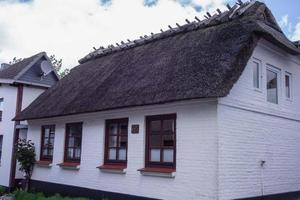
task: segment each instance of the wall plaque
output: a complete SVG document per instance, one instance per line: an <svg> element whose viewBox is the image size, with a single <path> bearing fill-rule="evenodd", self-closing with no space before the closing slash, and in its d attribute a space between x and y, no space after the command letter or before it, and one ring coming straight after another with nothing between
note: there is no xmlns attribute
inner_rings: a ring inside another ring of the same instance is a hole
<svg viewBox="0 0 300 200"><path fill-rule="evenodd" d="M131 133L134 134L138 134L139 132L139 125L137 124L133 124L131 127Z"/></svg>

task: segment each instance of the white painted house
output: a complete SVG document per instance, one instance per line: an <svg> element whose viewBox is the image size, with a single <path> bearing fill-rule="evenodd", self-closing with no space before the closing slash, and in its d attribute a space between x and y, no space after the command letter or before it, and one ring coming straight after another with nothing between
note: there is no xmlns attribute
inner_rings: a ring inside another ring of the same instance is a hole
<svg viewBox="0 0 300 200"><path fill-rule="evenodd" d="M70 74L44 93L16 117L16 120L28 120L28 138L35 142L38 162L34 170L32 183L34 189L48 194L58 192L68 195L85 196L95 199L105 196L112 200L123 199L207 200L252 199L293 199L300 196L300 57L299 44L289 41L282 32L269 9L263 3L252 1L247 3L236 5L227 11L215 15L204 21L195 21L167 31L149 36L114 47L101 48L80 60L80 65L72 69Z"/></svg>
<svg viewBox="0 0 300 200"><path fill-rule="evenodd" d="M51 63L45 53L39 53L39 54L26 58L19 62L11 65L2 63L0 71L0 122L0 186L10 187L15 184L15 179L20 179L24 176L16 169L15 162L12 156L13 154L13 146L14 142L18 137L22 138L26 138L27 130L27 121L12 121L13 118L22 110L26 107L43 92L58 81L58 77L53 70ZM41 67L43 65L43 70Z"/></svg>

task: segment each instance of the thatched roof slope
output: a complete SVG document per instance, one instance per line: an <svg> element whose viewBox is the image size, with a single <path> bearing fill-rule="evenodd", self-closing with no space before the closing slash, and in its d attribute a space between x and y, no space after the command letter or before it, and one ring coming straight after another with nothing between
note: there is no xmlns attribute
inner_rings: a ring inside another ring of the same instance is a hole
<svg viewBox="0 0 300 200"><path fill-rule="evenodd" d="M194 22L166 32L115 47L105 49L101 48L80 60L81 64L73 69L69 75L64 78L57 84L44 93L19 115L15 119L35 119L114 109L127 107L147 105L201 98L214 98L226 96L239 78L247 63L259 39L263 37L267 39L292 54L300 55L299 49L285 37L265 4L257 2L253 2L233 8L229 11L212 17L204 22Z"/></svg>

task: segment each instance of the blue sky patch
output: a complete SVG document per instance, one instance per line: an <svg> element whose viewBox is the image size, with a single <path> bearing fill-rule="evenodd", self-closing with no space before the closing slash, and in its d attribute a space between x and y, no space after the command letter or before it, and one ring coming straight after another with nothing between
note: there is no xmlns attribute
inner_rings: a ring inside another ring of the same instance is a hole
<svg viewBox="0 0 300 200"><path fill-rule="evenodd" d="M104 6L110 6L112 2L112 0L100 0L101 5Z"/></svg>
<svg viewBox="0 0 300 200"><path fill-rule="evenodd" d="M158 2L158 0L144 0L144 5L147 6L152 7L150 6L155 6Z"/></svg>

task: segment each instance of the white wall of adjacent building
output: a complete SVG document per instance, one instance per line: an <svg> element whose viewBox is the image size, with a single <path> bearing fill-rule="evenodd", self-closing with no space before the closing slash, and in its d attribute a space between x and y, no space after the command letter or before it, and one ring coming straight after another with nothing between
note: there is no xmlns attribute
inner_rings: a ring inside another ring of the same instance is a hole
<svg viewBox="0 0 300 200"><path fill-rule="evenodd" d="M228 199L259 196L296 191L300 191L300 149L300 92L299 88L300 84L300 60L287 54L265 41L261 41L255 50L252 57L238 82L236 83L228 96L219 100L218 111L219 158L219 200ZM278 104L274 104L267 101L266 80L266 69L270 65L279 69L279 99ZM253 87L253 61L261 63L261 84L261 89L258 90ZM284 78L286 72L292 74L292 98L288 100L285 96L285 85ZM261 166L263 160L265 164Z"/></svg>
<svg viewBox="0 0 300 200"><path fill-rule="evenodd" d="M8 186L9 184L9 177L11 165L11 159L13 143L14 122L11 120L14 118L16 109L17 89L17 87L13 87L5 84L0 85L0 98L3 98L3 104L2 108L3 108L2 120L0 123L0 135L3 135L2 154L1 162L0 167L0 185L4 186Z"/></svg>
<svg viewBox="0 0 300 200"><path fill-rule="evenodd" d="M0 87L0 98L3 98L3 113L2 120L0 123L0 135L3 135L2 154L1 162L0 167L0 185L5 186L9 186L9 180L11 167L12 151L13 145L14 123L15 122L11 120L15 117L16 112L17 96L17 87L6 84L2 84ZM22 109L26 108L29 104L41 94L45 89L34 87L24 86L23 90ZM20 130L20 137L26 137L26 130ZM16 178L23 178L22 173L17 170L16 173ZM27 122L25 121L21 124L26 124ZM17 168L18 170L18 165Z"/></svg>
<svg viewBox="0 0 300 200"><path fill-rule="evenodd" d="M217 189L217 147L216 124L216 116L217 106L216 101L205 102L197 101L186 102L136 108L97 113L56 118L45 120L39 120L29 121L28 139L35 141L38 156L40 153L41 129L41 125L56 124L54 150L53 167L49 168L35 167L32 179L36 180L45 181L106 191L170 200L177 200L188 199L192 200L207 199L216 199ZM177 113L176 131L177 143L176 173L175 178L167 178L146 176L142 175L137 170L145 167L145 116L152 115L170 114L171 113ZM141 125L139 134L134 134L128 133L128 160L126 174L114 174L101 171L95 167L103 164L104 155L105 119L123 118L129 117L129 127L133 124ZM79 171L63 169L56 165L63 162L65 135L65 124L69 122L83 122L83 131L81 163Z"/></svg>

